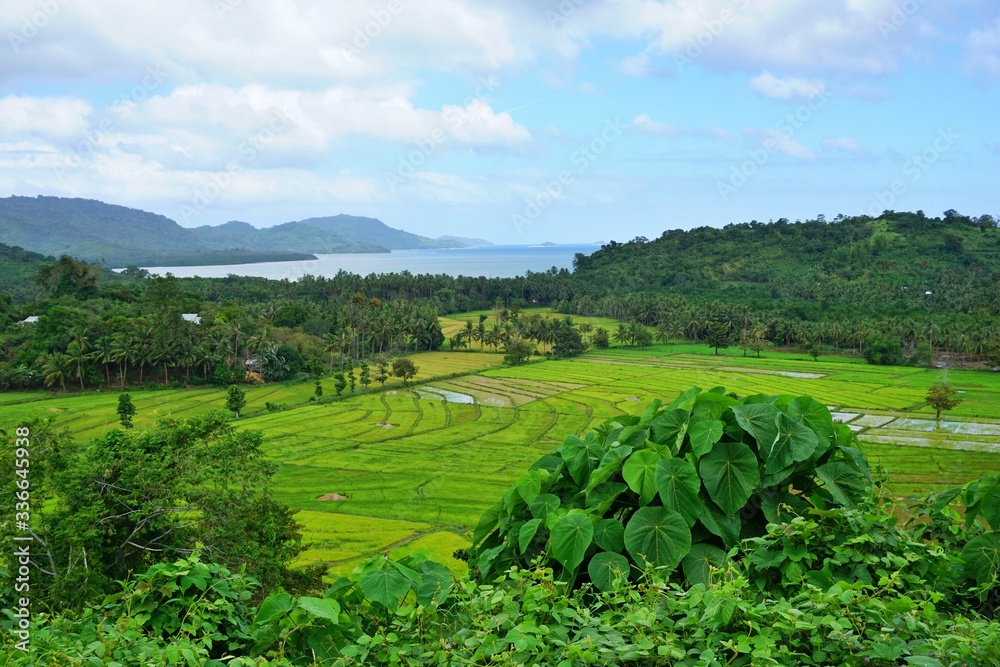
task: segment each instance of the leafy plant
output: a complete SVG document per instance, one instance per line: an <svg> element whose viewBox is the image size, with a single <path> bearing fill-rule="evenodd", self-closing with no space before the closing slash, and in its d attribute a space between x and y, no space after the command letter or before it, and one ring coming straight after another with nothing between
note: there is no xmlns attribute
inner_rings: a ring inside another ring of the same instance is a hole
<svg viewBox="0 0 1000 667"><path fill-rule="evenodd" d="M526 567L538 561L555 568L566 581L581 583L588 580L604 591L616 587L616 573L633 577L650 567L674 571L680 566L689 583L704 582L710 569L725 563L727 551L746 538L765 535L768 522L784 522L811 509L853 508L871 496L872 481L867 462L849 428L834 423L827 408L809 397L756 395L740 400L727 396L721 387L707 392L694 387L666 406L657 400L640 415L610 419L582 439L571 435L558 450L536 462L483 517L475 531L470 565L480 580L512 566Z"/></svg>

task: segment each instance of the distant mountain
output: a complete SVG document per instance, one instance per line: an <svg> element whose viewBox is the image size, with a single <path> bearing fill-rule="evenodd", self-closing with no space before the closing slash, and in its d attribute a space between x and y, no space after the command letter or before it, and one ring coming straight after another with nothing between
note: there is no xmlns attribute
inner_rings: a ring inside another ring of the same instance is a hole
<svg viewBox="0 0 1000 667"><path fill-rule="evenodd" d="M245 222L232 221L222 225L185 228L165 216L92 200L40 196L0 198L0 243L54 256L67 254L86 261L103 261L112 266L139 265L167 266L239 263L301 259L317 254L386 252L390 250L466 247L491 244L485 240L448 237L432 239L389 227L377 219L345 215L316 218L259 229Z"/></svg>
<svg viewBox="0 0 1000 667"><path fill-rule="evenodd" d="M483 239L462 237L449 235L438 237L437 241L450 244L456 244L451 247L488 247L496 245L489 241Z"/></svg>
<svg viewBox="0 0 1000 667"><path fill-rule="evenodd" d="M244 222L233 221L216 227L204 226L191 230L205 243L217 249L237 248L262 251L275 250L287 252L332 254L337 253L362 253L385 252L387 248L377 245L360 242L326 232L319 228L295 222L287 223L263 229L259 229Z"/></svg>
<svg viewBox="0 0 1000 667"><path fill-rule="evenodd" d="M472 245L492 245L487 242L455 237L442 237L438 239L432 239L389 227L378 219L340 214L336 216L302 220L299 224L312 226L331 234L355 241L379 246L392 250L468 247Z"/></svg>
<svg viewBox="0 0 1000 667"><path fill-rule="evenodd" d="M0 198L0 243L55 256L66 254L88 261L103 261L112 266L123 266L128 264L165 266L210 263L224 264L309 258L314 253L341 253L386 252L384 247L339 237L311 226L289 223L265 229L258 229L246 223L232 222L216 227L184 228L165 216L92 200L38 196Z"/></svg>

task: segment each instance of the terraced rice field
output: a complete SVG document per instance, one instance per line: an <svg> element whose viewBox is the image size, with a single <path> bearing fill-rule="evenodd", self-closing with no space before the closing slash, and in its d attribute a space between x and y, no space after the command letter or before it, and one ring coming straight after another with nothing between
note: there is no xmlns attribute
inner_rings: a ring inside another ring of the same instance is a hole
<svg viewBox="0 0 1000 667"><path fill-rule="evenodd" d="M904 496L958 485L981 474L1000 471L1000 377L989 373L950 371L948 380L967 401L946 416L939 430L923 400L929 386L941 380L941 371L870 366L845 358L822 358L817 363L798 355L773 354L764 359L706 355L704 346L674 345L637 350L617 349L590 352L574 360L539 362L516 368L495 368L500 356L465 352L416 355L422 377L467 373L405 389L397 385L375 393L322 404L305 403L313 388L308 384L263 387L251 390L249 411L263 406L264 401L302 405L294 409L240 419L240 427L265 430L271 455L280 463L274 486L276 497L296 508L310 546L302 562L325 562L342 572L371 553L425 548L457 569L463 565L449 559L481 514L525 468L572 433L579 434L609 417L641 411L654 398L669 399L690 386L722 386L739 394L770 393L808 394L825 403L858 433L871 460L889 473L889 491ZM114 425L114 394L88 394L55 398L23 394L0 396L0 428L28 415L55 409L55 418L83 438ZM183 416L222 406L225 394L218 390L135 393L140 425L151 423L156 414Z"/></svg>

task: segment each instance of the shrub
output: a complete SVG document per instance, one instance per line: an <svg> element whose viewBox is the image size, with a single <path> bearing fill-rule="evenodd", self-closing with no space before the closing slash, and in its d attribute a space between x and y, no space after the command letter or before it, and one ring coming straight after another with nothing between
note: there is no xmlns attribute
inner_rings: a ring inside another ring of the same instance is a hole
<svg viewBox="0 0 1000 667"><path fill-rule="evenodd" d="M614 589L621 579L633 578L650 566L671 571L681 567L688 583L705 583L709 567L723 567L729 550L743 538L765 535L768 522L783 522L812 508L853 507L871 496L872 479L854 434L845 425L835 425L827 408L809 397L753 396L740 400L726 396L722 387L706 392L694 387L665 407L657 400L640 416L616 417L581 438L570 436L559 449L535 463L507 492L501 502L485 513L474 534L470 567L481 580L512 566L526 567L537 561L556 568L559 576L577 584L590 581L603 591Z"/></svg>

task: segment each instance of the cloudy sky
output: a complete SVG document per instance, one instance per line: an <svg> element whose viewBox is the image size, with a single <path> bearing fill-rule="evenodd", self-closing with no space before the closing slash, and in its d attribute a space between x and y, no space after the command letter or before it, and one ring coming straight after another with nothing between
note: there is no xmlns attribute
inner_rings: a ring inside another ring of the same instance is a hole
<svg viewBox="0 0 1000 667"><path fill-rule="evenodd" d="M968 214L1000 213L996 194L1000 147L1000 9L995 0L463 0L175 0L153 3L118 0L3 0L0 14L0 196L43 194L97 199L161 213L189 227L240 219L259 226L336 213L369 215L417 233L474 235L505 243L583 242L659 235L663 230L748 221L922 209L933 215L951 207Z"/></svg>

